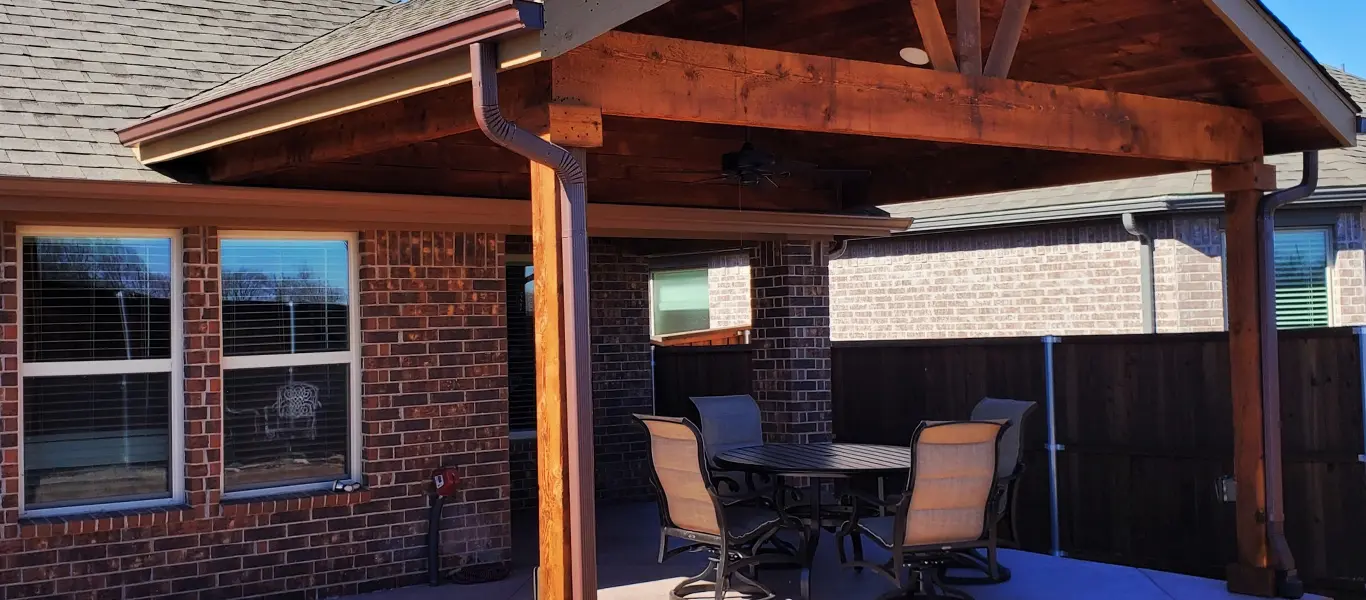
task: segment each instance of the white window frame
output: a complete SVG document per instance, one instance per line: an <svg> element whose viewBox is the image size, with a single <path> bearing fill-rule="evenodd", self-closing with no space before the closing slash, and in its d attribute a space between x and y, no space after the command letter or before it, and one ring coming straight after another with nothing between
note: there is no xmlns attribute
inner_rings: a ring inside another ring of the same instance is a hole
<svg viewBox="0 0 1366 600"><path fill-rule="evenodd" d="M226 375L228 370L267 368L349 364L348 407L348 458L346 482L362 482L362 426L361 411L362 375L359 282L358 234L348 232L225 230L219 233L220 242L232 239L290 241L298 240L341 241L347 243L348 303L348 350L342 351L293 354L276 354L241 356L223 356L221 366L226 384ZM273 486L247 490L227 491L224 477L222 498L227 500L333 490L333 482L321 482ZM220 276L223 271L222 262L223 252L220 244ZM225 436L223 461L226 461L226 440Z"/></svg>
<svg viewBox="0 0 1366 600"><path fill-rule="evenodd" d="M61 227L21 226L17 229L17 289L19 309L18 328L19 333L18 366L19 398L19 499L21 515L34 518L98 513L182 505L186 502L185 489L184 405L183 376L184 371L182 232L175 229L150 229L107 227ZM118 502L95 502L65 506L31 509L25 507L26 485L24 422L24 378L32 377L156 373L168 371L170 393L168 435L170 444L168 462L169 497ZM24 265L23 246L25 238L131 238L168 239L170 243L170 359L153 359L48 362L28 364L24 363L23 332Z"/></svg>
<svg viewBox="0 0 1366 600"><path fill-rule="evenodd" d="M1336 225L1287 225L1273 228L1273 240L1275 233L1286 231L1321 231L1327 235L1325 270L1328 298L1328 327L1337 327L1339 323L1338 287L1334 279L1338 249L1337 248ZM1220 256L1223 320L1225 332L1229 329L1227 272L1227 242L1226 231L1220 229ZM1277 316L1273 306L1273 319ZM1273 280L1273 293L1275 288Z"/></svg>

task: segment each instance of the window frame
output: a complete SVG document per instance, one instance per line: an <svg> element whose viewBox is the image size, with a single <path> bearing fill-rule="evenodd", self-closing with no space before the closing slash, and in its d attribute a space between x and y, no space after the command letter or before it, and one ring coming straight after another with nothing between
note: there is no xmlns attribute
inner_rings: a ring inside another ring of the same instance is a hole
<svg viewBox="0 0 1366 600"><path fill-rule="evenodd" d="M648 300L650 336L670 335L674 334L662 334L658 332L656 320L656 304L657 300L656 291L656 275L663 273L673 273L691 271L701 271L706 274L707 282L709 303L707 308L708 312L708 328L710 328L712 308L710 304L711 282L711 269L708 263L704 263L698 266L692 264L658 268L651 268L649 272L649 279L647 288ZM706 329L691 331L706 331ZM689 333L685 331L676 333Z"/></svg>
<svg viewBox="0 0 1366 600"><path fill-rule="evenodd" d="M19 481L17 490L20 514L25 517L42 518L185 505L184 382L184 320L183 305L184 283L182 233L179 229L98 227L21 226L16 227L17 253L16 285L18 312L18 329L17 375L19 395L18 428ZM26 477L24 423L24 378L29 377L155 373L167 372L169 381L168 470L169 495L165 498L111 502L96 502L32 509L26 507ZM170 359L152 359L42 362L26 364L24 360L24 266L23 245L26 238L55 238L124 238L167 239L170 243ZM148 368L165 364L166 370ZM120 369L117 365L130 365L129 369Z"/></svg>
<svg viewBox="0 0 1366 600"><path fill-rule="evenodd" d="M1319 231L1325 233L1327 240L1326 246L1325 269L1328 310L1328 324L1324 327L1337 327L1339 322L1338 287L1334 279L1337 255L1336 219L1330 221L1318 215L1295 215L1301 218L1293 219L1291 224L1273 227L1273 241L1275 233L1286 231ZM1219 233L1219 242L1223 328L1226 332L1229 328L1227 257L1227 235L1221 222ZM1272 285L1274 303L1275 284L1273 280ZM1273 318L1279 318L1273 307Z"/></svg>
<svg viewBox="0 0 1366 600"><path fill-rule="evenodd" d="M1297 224L1283 226L1274 228L1273 234L1282 232L1303 231L1314 231L1323 233L1325 237L1325 264L1324 268L1327 310L1327 324L1323 327L1335 327L1339 321L1338 317L1337 286L1334 280L1334 274L1337 250L1336 243L1336 229L1334 225L1301 225ZM1273 281L1273 297L1275 288ZM1275 317L1279 320L1279 312ZM1276 260L1273 253L1272 261Z"/></svg>
<svg viewBox="0 0 1366 600"><path fill-rule="evenodd" d="M359 236L353 232L339 232L276 230L219 230L219 265L220 279L223 272L223 253L222 242L226 240L267 240L286 241L301 240L324 241L341 241L347 244L348 349L343 351L237 356L222 355L220 364L226 393L226 374L230 370L327 365L349 363L348 410L347 472L344 481L363 482L362 399L362 378L363 369L361 347L359 276ZM333 481L271 486L245 490L227 491L224 473L222 499L229 500L333 490ZM226 436L222 461L226 463ZM226 323L226 312L220 314L221 322Z"/></svg>

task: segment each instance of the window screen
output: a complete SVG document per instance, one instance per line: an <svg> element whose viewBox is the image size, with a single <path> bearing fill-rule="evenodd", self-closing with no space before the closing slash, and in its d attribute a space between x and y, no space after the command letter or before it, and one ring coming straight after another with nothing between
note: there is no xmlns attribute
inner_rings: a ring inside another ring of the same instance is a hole
<svg viewBox="0 0 1366 600"><path fill-rule="evenodd" d="M224 347L225 492L237 492L324 482L351 478L352 369L355 359L350 342L352 276L347 239L240 239L225 235L221 245Z"/></svg>
<svg viewBox="0 0 1366 600"><path fill-rule="evenodd" d="M652 276L653 297L652 301L654 335L664 335L681 332L706 330L710 327L708 269L690 269L684 270L655 272Z"/></svg>
<svg viewBox="0 0 1366 600"><path fill-rule="evenodd" d="M1275 271L1277 328L1293 328L1326 327L1330 325L1331 316L1328 269L1332 238L1330 229L1287 229L1275 231L1274 267Z"/></svg>
<svg viewBox="0 0 1366 600"><path fill-rule="evenodd" d="M22 309L23 445L24 505L27 510L169 498L175 486L172 477L180 458L171 450L177 430L172 418L173 386L173 246L170 237L62 236L24 235L22 243Z"/></svg>

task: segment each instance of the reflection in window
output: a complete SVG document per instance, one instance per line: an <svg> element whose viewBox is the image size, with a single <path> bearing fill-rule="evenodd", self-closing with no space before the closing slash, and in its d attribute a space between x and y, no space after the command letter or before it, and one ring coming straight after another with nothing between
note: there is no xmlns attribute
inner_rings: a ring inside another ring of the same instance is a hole
<svg viewBox="0 0 1366 600"><path fill-rule="evenodd" d="M172 494L174 465L180 460L171 450L176 427L172 421L172 320L173 316L172 241L167 237L24 236L22 244L23 348L23 445L24 505L26 510L166 498Z"/></svg>
<svg viewBox="0 0 1366 600"><path fill-rule="evenodd" d="M534 326L534 283L532 266L508 265L505 272L506 280L509 409L509 428L514 431L535 429L536 417L535 405L536 401Z"/></svg>
<svg viewBox="0 0 1366 600"><path fill-rule="evenodd" d="M652 273L652 287L653 335L664 335L682 332L705 330L710 328L708 269L671 270Z"/></svg>
<svg viewBox="0 0 1366 600"><path fill-rule="evenodd" d="M225 236L221 243L223 278L225 449L225 492L237 492L350 479L355 457L351 456L352 368L356 359L351 349L351 270L348 241L335 239L250 239Z"/></svg>
<svg viewBox="0 0 1366 600"><path fill-rule="evenodd" d="M310 366L227 370L224 377L225 405L229 407L225 440L225 489L232 491L347 479L349 364Z"/></svg>

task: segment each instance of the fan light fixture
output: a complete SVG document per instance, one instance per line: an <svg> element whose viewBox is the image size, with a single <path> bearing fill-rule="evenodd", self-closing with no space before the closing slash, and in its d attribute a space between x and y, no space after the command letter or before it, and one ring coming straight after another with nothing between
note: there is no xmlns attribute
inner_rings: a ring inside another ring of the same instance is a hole
<svg viewBox="0 0 1366 600"><path fill-rule="evenodd" d="M905 61L913 65L922 66L929 64L930 58L927 52L923 49L912 47L904 47L899 52L899 56Z"/></svg>

